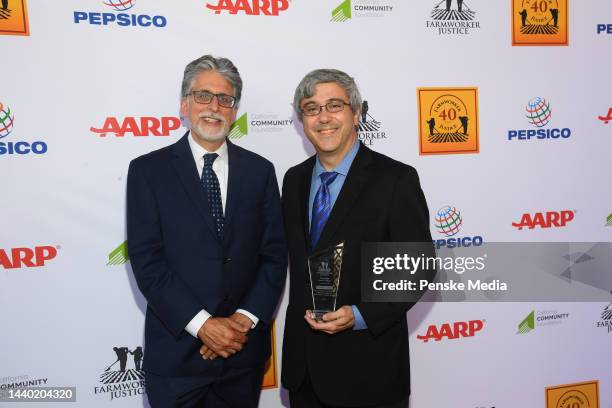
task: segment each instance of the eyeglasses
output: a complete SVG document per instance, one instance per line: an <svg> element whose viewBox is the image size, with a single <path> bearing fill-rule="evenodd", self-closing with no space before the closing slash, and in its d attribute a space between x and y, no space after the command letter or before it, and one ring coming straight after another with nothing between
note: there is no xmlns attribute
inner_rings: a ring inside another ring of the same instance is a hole
<svg viewBox="0 0 612 408"><path fill-rule="evenodd" d="M236 97L220 93L216 94L203 90L199 91L192 91L186 95L193 95L195 102L202 104L210 104L215 96L216 97L219 105L223 107L231 108L235 106L236 102Z"/></svg>
<svg viewBox="0 0 612 408"><path fill-rule="evenodd" d="M323 105L319 105L313 102L309 103L305 105L301 108L301 113L306 116L317 116L321 112L323 108L329 113L336 113L344 110L344 105L351 105L341 100L333 99Z"/></svg>

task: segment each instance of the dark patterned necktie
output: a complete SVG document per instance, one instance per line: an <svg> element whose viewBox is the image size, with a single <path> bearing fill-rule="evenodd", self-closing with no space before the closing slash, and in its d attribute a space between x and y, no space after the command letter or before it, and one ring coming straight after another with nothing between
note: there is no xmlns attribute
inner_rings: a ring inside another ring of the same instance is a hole
<svg viewBox="0 0 612 408"><path fill-rule="evenodd" d="M219 181L212 167L213 163L218 156L216 153L208 153L203 156L204 160L204 165L202 173L202 180L208 199L209 208L215 223L215 228L219 239L223 238L224 216Z"/></svg>
<svg viewBox="0 0 612 408"><path fill-rule="evenodd" d="M314 248L317 244L324 227L331 212L331 196L329 190L329 185L334 181L338 174L337 172L323 172L320 176L321 180L321 184L315 196L312 211L310 235L312 248Z"/></svg>

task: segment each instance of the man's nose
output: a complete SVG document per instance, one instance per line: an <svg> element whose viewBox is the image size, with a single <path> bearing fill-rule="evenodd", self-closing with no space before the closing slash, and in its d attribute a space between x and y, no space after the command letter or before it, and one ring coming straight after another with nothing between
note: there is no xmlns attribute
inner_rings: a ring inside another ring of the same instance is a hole
<svg viewBox="0 0 612 408"><path fill-rule="evenodd" d="M318 121L324 123L328 123L331 119L332 116L331 115L324 106L321 110L321 111L318 116Z"/></svg>
<svg viewBox="0 0 612 408"><path fill-rule="evenodd" d="M218 111L220 106L218 102L217 96L215 94L212 99L209 105L210 110L215 111L215 112Z"/></svg>

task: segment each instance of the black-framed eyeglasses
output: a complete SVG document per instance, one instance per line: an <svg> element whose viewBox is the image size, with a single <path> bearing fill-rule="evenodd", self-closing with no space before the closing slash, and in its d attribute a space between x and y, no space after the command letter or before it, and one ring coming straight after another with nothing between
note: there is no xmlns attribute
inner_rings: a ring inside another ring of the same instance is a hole
<svg viewBox="0 0 612 408"><path fill-rule="evenodd" d="M344 106L350 106L350 104L338 99L333 99L328 101L325 105L319 105L314 102L308 103L301 108L301 113L306 116L317 116L321 112L323 108L329 113L336 113L342 111L344 108Z"/></svg>
<svg viewBox="0 0 612 408"><path fill-rule="evenodd" d="M222 93L216 94L203 90L193 91L186 95L193 95L195 102L202 104L210 104L215 96L216 97L219 105L223 107L231 108L235 106L236 102L236 97L228 95Z"/></svg>

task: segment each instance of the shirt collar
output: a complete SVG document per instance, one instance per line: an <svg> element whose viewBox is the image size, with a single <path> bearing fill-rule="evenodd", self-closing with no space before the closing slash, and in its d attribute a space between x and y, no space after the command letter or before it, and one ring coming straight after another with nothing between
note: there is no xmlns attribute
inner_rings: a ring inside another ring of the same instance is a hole
<svg viewBox="0 0 612 408"><path fill-rule="evenodd" d="M357 138L353 144L351 148L347 153L341 162L334 169L330 170L338 173L346 177L348 173L353 161L357 154L359 149L360 142ZM319 177L322 173L327 171L320 162L318 154L315 163L315 177Z"/></svg>
<svg viewBox="0 0 612 408"><path fill-rule="evenodd" d="M194 137L191 132L188 135L188 140L193 156L197 163L199 163L203 160L203 156L208 153L217 153L218 155L223 161L228 162L228 150L226 141L215 151L211 152L205 149L194 140Z"/></svg>

